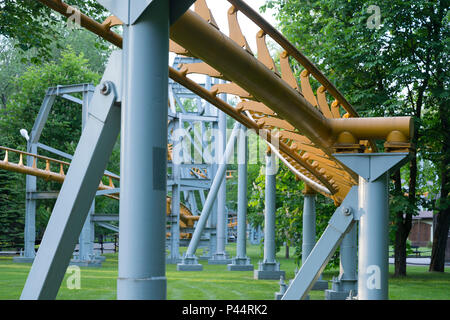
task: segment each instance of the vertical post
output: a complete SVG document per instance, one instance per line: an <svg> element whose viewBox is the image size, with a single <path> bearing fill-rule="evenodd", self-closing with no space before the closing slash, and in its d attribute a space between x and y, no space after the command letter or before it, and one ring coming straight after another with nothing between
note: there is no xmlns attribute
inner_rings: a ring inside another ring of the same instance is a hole
<svg viewBox="0 0 450 320"><path fill-rule="evenodd" d="M247 131L246 127L242 126L242 129L239 135L238 142L238 192L237 227L237 255L232 259L232 263L227 266L229 271L252 271L254 268L246 254L246 235L247 221L246 223L248 199L247 198L247 179L248 145Z"/></svg>
<svg viewBox="0 0 450 320"><path fill-rule="evenodd" d="M233 154L235 141L239 132L240 127L240 123L235 123L234 127L226 147L223 157L224 158L218 167L217 172L211 185L208 195L201 212L200 218L197 223L194 233L181 263L177 264L177 271L198 271L202 270L202 265L198 263L195 253L200 241L201 236L207 221L210 215L222 181L225 176L226 170L226 164L231 155Z"/></svg>
<svg viewBox="0 0 450 320"><path fill-rule="evenodd" d="M310 254L316 243L316 207L315 203L317 194L317 192L306 184L303 192L304 194L304 200L303 217L302 224L303 222L302 245L302 266ZM324 290L328 289L328 281L321 280L321 276L315 283L311 290Z"/></svg>
<svg viewBox="0 0 450 320"><path fill-rule="evenodd" d="M210 216L208 220L209 238L209 254L203 258L209 258L208 261L212 259L217 250L217 219L218 203L217 199L215 199ZM211 146L214 152L211 152L212 158L211 169L212 167L210 179L214 179L217 174L218 170L218 161L220 154L217 145L219 143L217 142L219 129L218 121L212 122L211 127L212 132L211 133L214 138L214 144L211 143ZM208 104L210 115L216 115L219 119L219 109L213 107L212 105ZM212 82L211 77L207 77L206 82L206 89L210 90Z"/></svg>
<svg viewBox="0 0 450 320"><path fill-rule="evenodd" d="M303 209L302 230L302 265L304 264L307 258L315 245L316 231L316 213L315 204L316 192L311 188L305 184L304 192L304 205Z"/></svg>
<svg viewBox="0 0 450 320"><path fill-rule="evenodd" d="M124 25L124 69L125 73L124 90L124 103L122 108L121 157L121 183L119 257L117 292L117 299L166 299L165 252L166 190L167 155L168 77L169 1L156 0L151 3L133 24ZM137 6L136 1L129 4Z"/></svg>
<svg viewBox="0 0 450 320"><path fill-rule="evenodd" d="M35 248L36 226L36 200L32 198L32 193L37 191L37 180L35 176L26 175L26 204L25 225L24 242L25 240L24 251L24 256L21 260L24 262L33 262L35 255ZM28 146L28 152L36 154L37 152L37 148L36 144L32 144ZM27 165L32 167L33 161L33 157L27 156Z"/></svg>
<svg viewBox="0 0 450 320"><path fill-rule="evenodd" d="M389 206L388 183L389 171L399 167L408 160L409 153L391 152L393 153L345 154L335 154L336 158L359 175L358 200L359 221L358 252L358 300L388 300L388 254L389 234L388 230L389 222Z"/></svg>
<svg viewBox="0 0 450 320"><path fill-rule="evenodd" d="M228 264L231 262L225 250L227 231L226 197L226 176L224 176L217 195L217 223L216 227L217 237L217 245L216 252L208 262L210 264ZM221 158L225 151L226 140L226 131L227 123L226 114L218 109L218 126L216 150L218 152L219 158L226 160L227 159ZM222 99L226 101L226 96L222 95Z"/></svg>
<svg viewBox="0 0 450 320"><path fill-rule="evenodd" d="M171 210L170 217L171 227L170 256L167 262L173 264L178 263L180 258L179 250L180 236L180 186L181 170L180 166L181 162L181 158L180 154L181 148L181 135L179 134L180 130L173 130L172 141L173 145L172 154L172 172L173 182L172 189ZM177 119L174 126L175 128L180 129L181 122Z"/></svg>
<svg viewBox="0 0 450 320"><path fill-rule="evenodd" d="M87 217L79 237L79 254L78 259L70 261L72 265L97 267L101 266L101 261L95 261L94 256L95 227L92 218L95 212L95 200L94 200L90 209ZM90 91L83 91L82 118L82 129L84 129L86 125L88 119L89 111L89 103L93 93Z"/></svg>
<svg viewBox="0 0 450 320"><path fill-rule="evenodd" d="M381 177L374 181L368 181L361 177L359 179L359 208L363 208L364 214L360 217L359 226L359 248L358 299L363 300L388 300L388 249L389 233L388 229L389 223L388 194L388 173L383 173Z"/></svg>
<svg viewBox="0 0 450 320"><path fill-rule="evenodd" d="M285 272L280 270L280 264L276 261L275 234L276 199L276 162L275 154L269 150L266 155L265 205L264 236L264 260L258 264L258 270L254 270L254 279L270 279L279 280L281 276L285 277Z"/></svg>

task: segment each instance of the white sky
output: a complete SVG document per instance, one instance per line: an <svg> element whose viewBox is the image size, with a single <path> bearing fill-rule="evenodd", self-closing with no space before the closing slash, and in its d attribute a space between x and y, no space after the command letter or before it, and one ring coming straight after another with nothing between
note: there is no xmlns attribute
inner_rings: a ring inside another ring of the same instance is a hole
<svg viewBox="0 0 450 320"><path fill-rule="evenodd" d="M227 13L231 5L227 0L206 0L207 4L210 9L219 28L224 34L228 35L228 28ZM242 13L238 11L238 20L242 31L252 51L256 53L256 33L261 29L251 21ZM249 5L267 21L274 26L276 26L276 21L273 16L274 12L273 10L268 10L264 13L260 13L259 9L265 2L265 0L246 0L245 2ZM174 57L171 53L169 65L172 65ZM192 5L191 10L195 9Z"/></svg>

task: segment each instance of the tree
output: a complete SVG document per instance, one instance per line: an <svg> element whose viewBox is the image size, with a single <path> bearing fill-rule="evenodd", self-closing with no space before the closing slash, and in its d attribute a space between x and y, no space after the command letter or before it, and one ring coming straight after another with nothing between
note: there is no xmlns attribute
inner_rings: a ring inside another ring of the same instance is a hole
<svg viewBox="0 0 450 320"><path fill-rule="evenodd" d="M51 46L61 38L61 33L57 32L53 32L56 26L60 26L65 24L65 18L50 9L38 1L34 0L23 0L19 1L13 0L0 0L0 35L10 39L14 39L16 46L25 51L32 49L37 53L32 57L32 61L36 63L41 59L47 60L51 55ZM95 0L73 0L69 2L72 6L77 7L84 13L96 19L103 21L106 17L106 9Z"/></svg>
<svg viewBox="0 0 450 320"><path fill-rule="evenodd" d="M98 84L100 78L99 74L90 70L88 64L82 53L78 55L70 47L61 53L61 57L57 61L49 62L29 67L20 77L15 80L14 87L18 89L10 96L5 113L0 114L0 132L1 144L17 149L26 150L26 142L19 134L20 128L25 128L30 131L33 125L48 87L80 83L89 83ZM77 105L64 99L57 98L41 135L40 142L71 154L74 152L81 134L81 108ZM15 175L6 171L5 176L11 177L7 185L0 185L0 196L8 196L8 198L24 205L24 177L14 180ZM37 222L38 236L43 233L54 204L54 200L39 200L37 211ZM96 202L96 207L106 213L108 208L115 213L118 209L117 201L112 201L108 199L100 198ZM120 147L118 143L113 152L108 168L114 172L119 172ZM59 190L61 185L54 182L48 182L38 179L38 190ZM59 157L40 150L40 154L46 155L55 158ZM14 195L10 196L11 187L15 191ZM10 211L12 220L14 212ZM23 216L23 209L19 212Z"/></svg>
<svg viewBox="0 0 450 320"><path fill-rule="evenodd" d="M24 220L23 216L24 208L24 192L20 192L20 187L24 187L24 179L18 174L11 173L4 170L0 170L0 248L12 248L16 249L23 246L24 240L23 234L24 226ZM0 135L0 145L6 142L5 136ZM3 160L4 152L1 153L1 160ZM1 124L0 126L0 133L1 131Z"/></svg>
<svg viewBox="0 0 450 320"><path fill-rule="evenodd" d="M430 135L422 127L422 119L424 108L437 110L438 104L434 102L437 91L432 89L432 84L439 84L441 89L448 85L448 43L448 15L449 1L406 1L396 0L378 3L375 12L371 1L363 0L318 0L314 1L268 0L265 7L276 8L281 31L333 81L362 116L391 116L410 115L415 117L415 134L413 142L416 148L408 165L408 180L403 187L399 171L394 174L395 202L402 205L392 207L396 210L393 214L395 229L395 275L406 275L406 243L412 224L412 217L418 206L420 197L417 182L417 152L421 153L423 137ZM408 192L407 205L401 199L405 194L404 190ZM445 218L442 224L444 234L446 227ZM446 200L448 193L441 197ZM381 14L375 17L377 11ZM441 105L445 105L441 98Z"/></svg>

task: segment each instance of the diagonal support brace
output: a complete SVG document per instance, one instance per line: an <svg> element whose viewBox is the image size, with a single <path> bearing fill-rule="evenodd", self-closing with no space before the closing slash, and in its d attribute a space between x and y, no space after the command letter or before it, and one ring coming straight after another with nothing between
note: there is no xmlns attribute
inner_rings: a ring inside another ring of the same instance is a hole
<svg viewBox="0 0 450 320"><path fill-rule="evenodd" d="M102 83L96 88L92 101L92 109L90 110L86 126L83 131L65 180L61 189L48 224L40 247L27 279L20 298L24 300L47 299L55 299L79 236L98 188L99 183L115 144L120 130L121 110L120 106L117 102L116 88L110 77L106 77L106 71ZM110 61L107 70L116 66Z"/></svg>
<svg viewBox="0 0 450 320"><path fill-rule="evenodd" d="M354 186L347 195L340 207L337 208L330 220L326 229L297 274L283 296L281 300L294 300L305 299L312 287L323 271L345 235L354 225L357 217L358 201L358 187Z"/></svg>

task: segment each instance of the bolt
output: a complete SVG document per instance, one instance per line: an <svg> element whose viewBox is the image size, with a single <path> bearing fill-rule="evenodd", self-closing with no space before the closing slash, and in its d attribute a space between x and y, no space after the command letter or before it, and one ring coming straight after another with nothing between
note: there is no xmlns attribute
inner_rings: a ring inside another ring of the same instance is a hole
<svg viewBox="0 0 450 320"><path fill-rule="evenodd" d="M109 94L111 90L110 85L108 82L104 82L101 84L101 88L100 90L101 94L106 95L108 95Z"/></svg>
<svg viewBox="0 0 450 320"><path fill-rule="evenodd" d="M347 208L347 207L343 209L343 212L345 216L349 216L351 213L351 208Z"/></svg>

